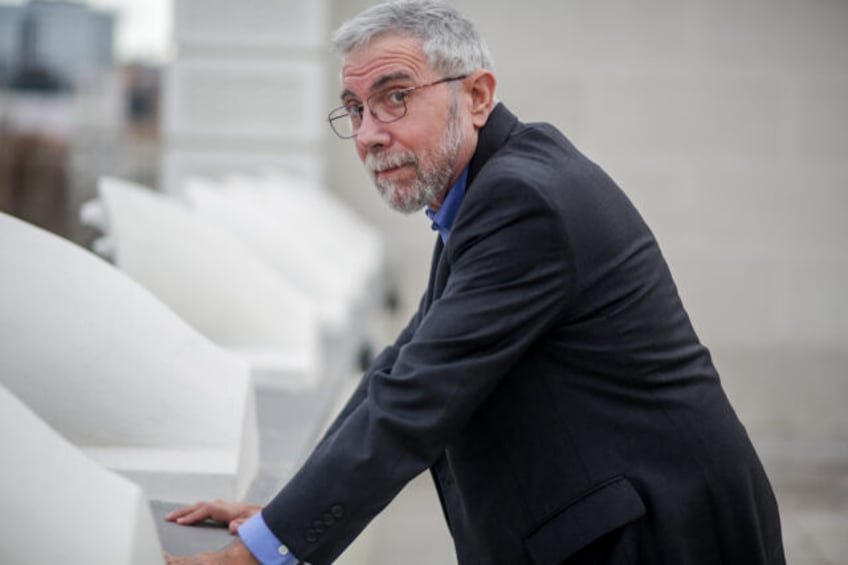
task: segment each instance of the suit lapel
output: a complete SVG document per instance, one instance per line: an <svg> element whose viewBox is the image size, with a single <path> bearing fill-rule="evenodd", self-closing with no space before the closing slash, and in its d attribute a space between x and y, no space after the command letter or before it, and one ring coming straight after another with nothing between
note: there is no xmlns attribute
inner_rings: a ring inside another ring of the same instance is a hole
<svg viewBox="0 0 848 565"><path fill-rule="evenodd" d="M433 302L438 298L444 285L437 284L437 273L440 271L439 266L441 262L442 251L444 246L441 237L437 235L434 249L431 261L431 265L428 283L425 298L425 308L424 315L428 311ZM440 289L437 295L436 289Z"/></svg>

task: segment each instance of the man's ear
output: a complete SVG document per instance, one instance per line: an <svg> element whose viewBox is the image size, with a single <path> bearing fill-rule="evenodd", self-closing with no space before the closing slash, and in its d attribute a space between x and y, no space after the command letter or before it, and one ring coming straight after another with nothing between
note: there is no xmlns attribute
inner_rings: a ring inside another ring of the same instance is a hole
<svg viewBox="0 0 848 565"><path fill-rule="evenodd" d="M491 71L482 68L471 75L470 80L469 90L471 97L470 114L473 126L477 129L481 128L486 123L494 105L494 94L496 86L496 79L494 75Z"/></svg>

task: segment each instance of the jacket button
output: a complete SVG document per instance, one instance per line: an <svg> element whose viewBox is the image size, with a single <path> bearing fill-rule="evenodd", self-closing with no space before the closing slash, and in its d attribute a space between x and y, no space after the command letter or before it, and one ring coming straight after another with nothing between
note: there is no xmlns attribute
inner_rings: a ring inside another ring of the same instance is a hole
<svg viewBox="0 0 848 565"><path fill-rule="evenodd" d="M342 505L338 504L334 505L330 508L330 513L336 518L340 518L343 516L344 510Z"/></svg>
<svg viewBox="0 0 848 565"><path fill-rule="evenodd" d="M330 526L332 526L335 522L335 518L329 513L325 513L322 518L325 525L329 527Z"/></svg>
<svg viewBox="0 0 848 565"><path fill-rule="evenodd" d="M318 536L316 532L314 530L310 529L311 530L307 530L306 537L306 541L309 543L314 543L318 540Z"/></svg>
<svg viewBox="0 0 848 565"><path fill-rule="evenodd" d="M324 532L326 528L322 520L315 520L314 522L313 520L312 528L316 533L320 534L324 533Z"/></svg>
<svg viewBox="0 0 848 565"><path fill-rule="evenodd" d="M280 545L278 549L278 553L281 555L286 555L289 553L289 549L284 545Z"/></svg>

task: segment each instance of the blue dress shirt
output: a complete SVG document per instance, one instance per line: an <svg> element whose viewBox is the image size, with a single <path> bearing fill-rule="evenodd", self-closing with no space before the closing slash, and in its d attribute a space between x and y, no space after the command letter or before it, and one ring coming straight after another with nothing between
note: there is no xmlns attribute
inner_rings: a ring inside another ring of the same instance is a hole
<svg viewBox="0 0 848 565"><path fill-rule="evenodd" d="M289 550L287 546L269 529L260 512L242 524L238 529L239 536L257 560L263 565L297 565L301 563ZM451 229L464 197L466 189L468 170L467 166L455 184L450 188L444 201L439 209L435 211L428 207L425 212L432 222L432 229L439 232L442 242L446 243L450 235Z"/></svg>
<svg viewBox="0 0 848 565"><path fill-rule="evenodd" d="M241 539L256 559L263 565L297 565L301 563L276 536L268 527L260 512L243 523L238 529L238 533Z"/></svg>
<svg viewBox="0 0 848 565"><path fill-rule="evenodd" d="M454 185L450 188L444 201L438 211L434 211L428 207L426 211L427 216L432 220L432 229L439 232L443 243L447 243L453 223L458 212L465 194L468 172L467 166Z"/></svg>

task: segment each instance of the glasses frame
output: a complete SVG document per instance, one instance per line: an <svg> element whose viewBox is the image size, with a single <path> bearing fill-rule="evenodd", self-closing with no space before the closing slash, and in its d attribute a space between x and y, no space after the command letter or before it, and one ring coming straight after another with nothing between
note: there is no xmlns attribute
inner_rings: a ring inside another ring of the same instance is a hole
<svg viewBox="0 0 848 565"><path fill-rule="evenodd" d="M445 83L461 80L468 78L469 74L445 77L425 84L413 86L405 88L387 88L374 93L367 97L363 105L363 116L365 107L376 121L385 124L393 123L398 121L407 115L408 109L406 97L402 99L403 111L398 117L387 120L380 119L372 108L371 103L372 99L378 96L383 96L390 92L393 93L400 93L407 95L413 92L429 87ZM341 139L351 139L356 137L358 133L358 129L352 129L353 133L349 135L344 134L337 129L335 124L338 120L349 119L351 115L346 104L332 110L328 115L328 122L332 131Z"/></svg>

